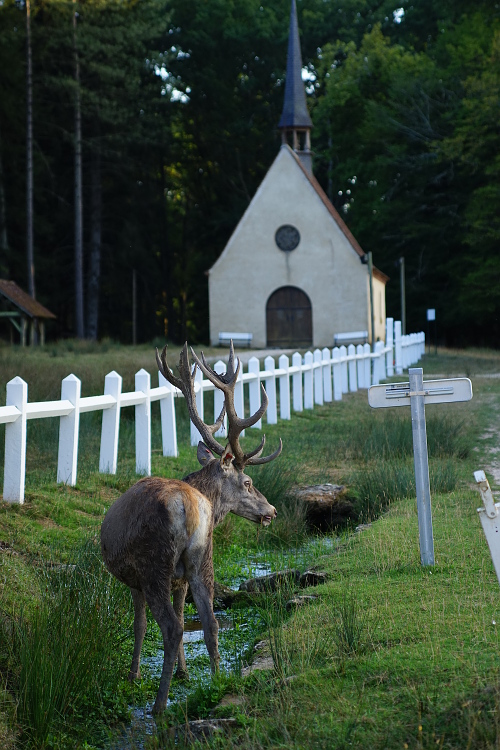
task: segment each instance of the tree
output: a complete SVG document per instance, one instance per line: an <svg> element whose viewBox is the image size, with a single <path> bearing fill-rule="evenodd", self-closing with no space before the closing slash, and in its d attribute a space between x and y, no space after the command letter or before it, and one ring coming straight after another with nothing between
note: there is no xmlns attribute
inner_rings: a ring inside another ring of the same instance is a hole
<svg viewBox="0 0 500 750"><path fill-rule="evenodd" d="M458 289L458 305L454 311L456 322L469 337L482 328L482 341L496 340L500 331L500 259L498 253L500 241L500 135L498 127L498 114L500 110L500 24L492 27L478 14L457 32L452 56L464 58L464 47L468 47L470 56L473 49L474 71L463 81L464 93L457 115L453 132L442 145L443 153L457 164L460 177L468 186L464 215L464 251L452 270ZM474 45L471 50L470 41L474 29Z"/></svg>
<svg viewBox="0 0 500 750"><path fill-rule="evenodd" d="M35 298L34 232L33 188L33 87L32 64L31 17L31 0L25 0L26 10L26 243L28 290L31 297Z"/></svg>

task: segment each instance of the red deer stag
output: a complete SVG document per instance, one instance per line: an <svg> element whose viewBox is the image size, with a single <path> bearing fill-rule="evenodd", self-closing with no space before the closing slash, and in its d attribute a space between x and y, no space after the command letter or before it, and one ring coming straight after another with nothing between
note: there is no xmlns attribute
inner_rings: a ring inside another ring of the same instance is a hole
<svg viewBox="0 0 500 750"><path fill-rule="evenodd" d="M213 613L214 572L212 555L213 529L230 512L266 526L276 517L276 510L254 486L244 471L244 466L267 463L281 453L282 444L269 456L261 457L265 441L265 435L257 449L245 454L239 442L240 432L256 423L266 411L268 400L263 385L261 406L255 414L245 419L237 416L234 404L234 390L240 367L234 368L234 352L232 342L226 375L219 375L209 367L203 354L201 360L190 349L195 362L192 373L186 343L181 353L178 368L180 377L176 377L167 364L165 347L161 355L156 353L159 369L167 380L182 391L188 406L190 417L204 440L198 444L198 459L203 468L180 480L147 477L139 481L113 503L105 517L101 529L101 550L106 567L119 580L130 588L134 606L134 647L129 679L140 677L140 653L146 629L146 602L162 632L164 651L163 667L153 712L158 713L165 709L174 666L178 658L178 676L188 677L182 640L184 602L189 583L201 622L213 672L219 668L218 624ZM204 423L196 408L194 381L196 366L225 395L224 406L216 423L210 426ZM214 437L226 414L228 418L228 441L225 448Z"/></svg>

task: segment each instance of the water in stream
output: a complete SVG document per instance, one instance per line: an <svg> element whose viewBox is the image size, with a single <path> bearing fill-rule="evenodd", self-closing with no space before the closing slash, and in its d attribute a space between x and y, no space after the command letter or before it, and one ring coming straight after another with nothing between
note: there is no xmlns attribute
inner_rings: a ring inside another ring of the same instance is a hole
<svg viewBox="0 0 500 750"><path fill-rule="evenodd" d="M256 609L247 608L227 612L221 611L214 612L219 623L219 650L221 658L220 666L223 671L240 673L241 660L253 643L257 633L263 629L265 623ZM239 564L237 572L229 583L233 589L237 590L241 581L256 577L262 577L276 570L288 567L296 567L304 570L324 553L329 554L337 542L336 538L323 537L310 540L301 548L283 553L273 557L269 552L256 553ZM204 640L202 626L197 614L185 615L185 621L183 641L188 669L192 678L189 683L179 683L174 680L171 686L168 703L184 701L189 693L198 685L211 680L210 662ZM147 736L152 736L157 728L151 713L152 703L144 706L131 706L131 724L117 742L110 745L113 750L143 750ZM157 652L153 655L143 657L141 661L141 670L155 681L159 681L163 660L163 648L160 640Z"/></svg>

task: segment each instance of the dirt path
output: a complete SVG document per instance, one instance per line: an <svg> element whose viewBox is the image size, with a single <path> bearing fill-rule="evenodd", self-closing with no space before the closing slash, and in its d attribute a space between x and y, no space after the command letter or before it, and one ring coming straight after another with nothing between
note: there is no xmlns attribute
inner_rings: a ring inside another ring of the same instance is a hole
<svg viewBox="0 0 500 750"><path fill-rule="evenodd" d="M488 399L488 404L489 414L488 425L478 438L485 443L482 447L484 451L485 458L484 465L477 468L482 468L491 475L491 484L493 488L500 489L500 405L496 396L491 395ZM488 377L496 377L491 375Z"/></svg>

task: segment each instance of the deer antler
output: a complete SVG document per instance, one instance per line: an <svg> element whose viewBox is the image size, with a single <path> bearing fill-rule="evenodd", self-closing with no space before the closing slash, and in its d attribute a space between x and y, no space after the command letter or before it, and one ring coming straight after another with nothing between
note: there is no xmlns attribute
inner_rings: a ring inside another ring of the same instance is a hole
<svg viewBox="0 0 500 750"><path fill-rule="evenodd" d="M221 375L215 372L208 364L203 353L200 360L191 347L191 353L196 364L211 382L225 394L225 407L228 419L228 441L234 455L234 462L237 467L243 469L245 465L254 465L267 463L278 457L282 449L282 442L280 438L278 449L272 455L261 457L265 442L265 435L258 447L254 450L245 454L239 443L239 436L243 430L254 425L264 414L268 405L268 398L262 383L261 386L261 405L255 414L245 419L238 417L234 404L234 392L241 365L240 359L235 370L234 364L234 350L233 343L231 340L229 359L226 373Z"/></svg>
<svg viewBox="0 0 500 750"><path fill-rule="evenodd" d="M187 343L185 343L180 355L178 367L180 378L176 377L168 365L166 357L167 346L164 347L160 356L157 348L156 351L156 358L159 369L165 379L180 390L184 394L191 420L200 433L204 442L209 449L218 455L222 455L224 451L223 446L215 439L214 434L222 425L226 409L225 404L215 424L211 425L205 424L199 415L197 410L194 386L194 379L196 368L196 364L191 372L187 347Z"/></svg>

